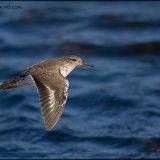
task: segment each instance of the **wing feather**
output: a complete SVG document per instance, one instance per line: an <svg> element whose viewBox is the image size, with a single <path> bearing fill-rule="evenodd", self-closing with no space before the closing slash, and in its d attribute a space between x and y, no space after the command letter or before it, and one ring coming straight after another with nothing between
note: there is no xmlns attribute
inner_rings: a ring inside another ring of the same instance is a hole
<svg viewBox="0 0 160 160"><path fill-rule="evenodd" d="M51 130L55 125L58 121L63 112L65 103L66 103L67 98L68 94L68 82L65 78L64 81L64 85L63 85L59 88L55 88L50 85L43 82L43 80L40 80L36 77L32 76L36 84L39 94L40 101L41 105L41 111L43 116L44 124L46 128L46 129Z"/></svg>

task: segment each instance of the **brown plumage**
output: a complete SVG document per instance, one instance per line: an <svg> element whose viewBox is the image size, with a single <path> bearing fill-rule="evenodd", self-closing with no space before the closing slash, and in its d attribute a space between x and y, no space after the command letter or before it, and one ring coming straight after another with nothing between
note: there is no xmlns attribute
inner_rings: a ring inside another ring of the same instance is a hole
<svg viewBox="0 0 160 160"><path fill-rule="evenodd" d="M64 106L67 100L69 83L67 79L65 77L77 66L82 65L89 66L93 66L88 64L81 60L81 58L76 56L68 56L60 58L53 60L49 60L43 61L37 64L35 64L29 67L24 73L12 80L5 82L4 83L0 85L0 89L4 89L3 90L17 87L21 86L18 81L24 80L26 76L31 76L33 79L35 83L39 93L39 95L41 106L41 111L43 116L44 124L46 128L46 129L51 130L55 125L59 119L64 109ZM28 82L30 83L25 83L21 85L33 85L33 82Z"/></svg>

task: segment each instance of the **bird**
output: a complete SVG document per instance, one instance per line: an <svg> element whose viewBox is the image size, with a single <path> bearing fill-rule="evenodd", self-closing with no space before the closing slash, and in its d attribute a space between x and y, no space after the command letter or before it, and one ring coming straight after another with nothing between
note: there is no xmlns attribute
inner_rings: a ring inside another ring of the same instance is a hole
<svg viewBox="0 0 160 160"><path fill-rule="evenodd" d="M0 85L0 90L4 90L14 88L16 88L20 86L30 86L34 85L37 89L39 94L40 107L42 115L45 128L49 131L53 129L53 128L57 123L61 116L64 110L64 107L66 103L68 95L69 82L66 77L70 74L70 72L78 66L84 65L83 66L93 67L93 65L88 64L79 57L74 55L68 55L70 56L66 56L54 59L42 61L38 63L34 64L30 66L23 72L16 77L1 84ZM19 81L24 81L26 77L31 77L32 81L30 82L20 84Z"/></svg>

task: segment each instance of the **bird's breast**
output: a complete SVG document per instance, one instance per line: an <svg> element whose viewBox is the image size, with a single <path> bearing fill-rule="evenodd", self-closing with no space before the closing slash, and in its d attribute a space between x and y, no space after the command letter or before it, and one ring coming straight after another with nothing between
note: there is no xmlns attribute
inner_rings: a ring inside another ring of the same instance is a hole
<svg viewBox="0 0 160 160"><path fill-rule="evenodd" d="M60 73L64 76L62 77L66 77L73 69L73 67L65 66L67 67L61 67L60 69Z"/></svg>

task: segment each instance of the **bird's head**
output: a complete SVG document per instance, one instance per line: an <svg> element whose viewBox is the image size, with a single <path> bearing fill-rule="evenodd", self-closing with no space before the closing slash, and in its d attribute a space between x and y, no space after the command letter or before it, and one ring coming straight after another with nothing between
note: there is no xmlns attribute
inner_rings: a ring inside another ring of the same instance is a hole
<svg viewBox="0 0 160 160"><path fill-rule="evenodd" d="M68 62L76 66L84 65L85 66L94 67L94 66L87 63L80 58L81 57L75 56L68 56L66 57Z"/></svg>

